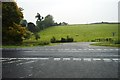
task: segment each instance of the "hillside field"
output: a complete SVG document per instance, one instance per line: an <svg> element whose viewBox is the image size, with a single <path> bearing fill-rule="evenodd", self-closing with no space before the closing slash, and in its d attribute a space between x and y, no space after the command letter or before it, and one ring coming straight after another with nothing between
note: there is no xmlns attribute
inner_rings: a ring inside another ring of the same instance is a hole
<svg viewBox="0 0 120 80"><path fill-rule="evenodd" d="M102 38L112 38L117 39L118 37L118 24L78 24L80 25L75 25L59 26L51 27L44 30L39 33L40 37L41 37L40 41L50 41L50 40L53 36L58 40L60 40L62 37L65 38L68 36L74 38L74 41L79 42L87 42L95 39ZM113 32L115 32L115 34L113 37Z"/></svg>

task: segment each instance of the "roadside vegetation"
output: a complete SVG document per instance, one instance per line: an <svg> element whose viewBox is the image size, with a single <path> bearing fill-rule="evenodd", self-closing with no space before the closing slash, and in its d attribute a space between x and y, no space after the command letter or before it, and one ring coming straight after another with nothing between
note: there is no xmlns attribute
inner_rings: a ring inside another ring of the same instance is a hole
<svg viewBox="0 0 120 80"><path fill-rule="evenodd" d="M7 3L3 3L2 12L3 10L2 17L3 17L2 20L2 38L3 48L6 47L32 47L37 46L52 45L57 43L74 42L98 42L95 44L91 44L93 45L118 47L120 47L120 39L119 41L118 36L120 37L118 34L118 27L119 27L117 23L107 23L101 22L103 23L87 24L81 24L69 25L66 22L58 23L53 20L53 16L49 14L43 18L38 12L37 15L34 17L37 18L36 24L35 24L31 22L26 22L28 21L24 19L24 16L22 12L24 9L18 7L16 3L14 2L9 3L5 2ZM13 12L14 14L14 15L12 14Z"/></svg>

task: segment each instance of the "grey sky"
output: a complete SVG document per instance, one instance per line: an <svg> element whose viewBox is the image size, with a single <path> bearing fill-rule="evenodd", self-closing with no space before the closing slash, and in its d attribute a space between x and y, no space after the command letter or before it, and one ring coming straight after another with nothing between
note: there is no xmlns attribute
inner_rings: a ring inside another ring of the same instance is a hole
<svg viewBox="0 0 120 80"><path fill-rule="evenodd" d="M35 23L36 21L35 16L37 13L38 12L44 17L49 14L53 15L55 21L58 22L63 22L63 21L68 23L71 24L79 24L83 23L100 22L104 21L111 22L117 22L118 20L118 1L120 0L16 0L19 7L21 7L25 10L23 11L25 19L29 22L33 22Z"/></svg>

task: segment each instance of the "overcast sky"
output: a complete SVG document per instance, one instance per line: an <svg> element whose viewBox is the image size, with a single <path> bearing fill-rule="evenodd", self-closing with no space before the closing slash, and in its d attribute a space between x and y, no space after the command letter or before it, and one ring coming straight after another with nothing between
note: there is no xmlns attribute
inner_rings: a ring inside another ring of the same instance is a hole
<svg viewBox="0 0 120 80"><path fill-rule="evenodd" d="M118 20L118 1L120 1L120 0L16 0L19 7L21 7L25 10L23 11L24 15L24 18L29 22L34 22L35 24L36 20L35 17L38 12L39 14L40 12L41 16L45 17L46 15L51 14L54 18L55 21L59 23L60 22L66 22L70 24L78 24L96 22L103 22L101 21L110 22L117 22Z"/></svg>

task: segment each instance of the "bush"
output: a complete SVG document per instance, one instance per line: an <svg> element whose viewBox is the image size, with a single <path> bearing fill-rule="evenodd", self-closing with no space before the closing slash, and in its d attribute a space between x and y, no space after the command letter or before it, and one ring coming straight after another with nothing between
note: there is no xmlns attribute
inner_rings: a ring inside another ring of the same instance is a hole
<svg viewBox="0 0 120 80"><path fill-rule="evenodd" d="M69 38L69 36L67 36L67 42L73 42L73 38Z"/></svg>
<svg viewBox="0 0 120 80"><path fill-rule="evenodd" d="M53 38L51 39L51 43L56 43L56 39L53 35Z"/></svg>
<svg viewBox="0 0 120 80"><path fill-rule="evenodd" d="M69 36L66 37L68 38L61 38L61 40L56 40L56 38L54 36L51 40L51 43L55 43L66 42L73 42L75 40L73 38L69 38Z"/></svg>
<svg viewBox="0 0 120 80"><path fill-rule="evenodd" d="M68 41L64 38L61 38L61 42L66 42Z"/></svg>
<svg viewBox="0 0 120 80"><path fill-rule="evenodd" d="M116 40L112 42L115 44L120 44L120 40Z"/></svg>
<svg viewBox="0 0 120 80"><path fill-rule="evenodd" d="M35 35L35 38L36 40L40 39L40 36L36 33L37 34L33 34Z"/></svg>

